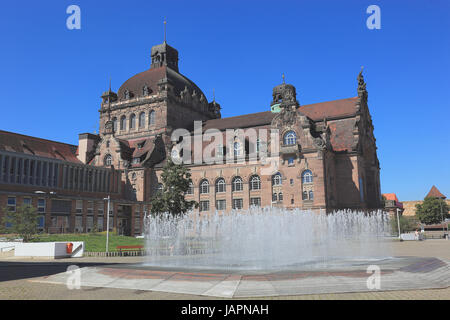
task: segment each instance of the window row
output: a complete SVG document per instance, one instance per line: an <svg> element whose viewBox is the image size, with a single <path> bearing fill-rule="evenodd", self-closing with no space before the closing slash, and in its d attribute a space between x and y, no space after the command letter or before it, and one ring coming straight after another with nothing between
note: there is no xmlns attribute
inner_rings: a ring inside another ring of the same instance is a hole
<svg viewBox="0 0 450 320"><path fill-rule="evenodd" d="M204 200L206 201L200 201L199 206L199 211L201 212L205 212L210 211L210 204L209 200ZM219 211L224 210L228 209L227 208L226 200L220 199L222 200L216 200L216 204L215 209ZM243 208L243 199L233 199L232 202L232 209L238 210ZM261 206L261 198L250 198L250 206Z"/></svg>
<svg viewBox="0 0 450 320"><path fill-rule="evenodd" d="M242 178L239 176L232 178L231 188L232 186L232 192L243 191L243 187L244 183ZM261 178L257 175L252 175L249 181L250 190L261 190ZM224 178L218 178L215 183L215 193L221 193L226 192L226 183ZM210 191L210 182L206 179L202 179L199 184L200 194L208 194ZM313 183L313 176L311 170L304 170L301 176L303 184ZM278 172L272 176L272 186L282 186L282 175ZM191 181L187 194L194 194L194 186ZM291 180L291 184L293 184L292 179Z"/></svg>
<svg viewBox="0 0 450 320"><path fill-rule="evenodd" d="M113 124L114 132L118 132L118 124L121 131L122 130L134 130L138 127L143 129L146 125L146 121L148 124L148 126L154 126L156 118L156 114L154 110L151 110L147 116L145 112L141 112L138 117L134 114L131 114L128 119L125 115L121 116L120 120L116 117L112 118Z"/></svg>
<svg viewBox="0 0 450 320"><path fill-rule="evenodd" d="M53 187L57 187L59 169L59 165L56 163L39 160L18 157L5 155L0 155L0 182L32 185Z"/></svg>
<svg viewBox="0 0 450 320"><path fill-rule="evenodd" d="M237 176L232 179L231 187L233 192L243 191L244 184L243 179L239 176ZM218 178L215 183L215 193L222 193L226 192L227 187L226 182L224 178ZM261 180L259 176L253 175L249 181L249 186L252 191L261 189ZM203 179L199 185L200 194L209 194L210 190L210 185L209 180ZM194 186L191 181L187 194L194 194Z"/></svg>
<svg viewBox="0 0 450 320"><path fill-rule="evenodd" d="M72 167L64 164L62 173L63 173L62 185L63 189L75 190L93 192L108 192L113 191L110 189L111 185L111 172L104 170L100 170L88 167Z"/></svg>

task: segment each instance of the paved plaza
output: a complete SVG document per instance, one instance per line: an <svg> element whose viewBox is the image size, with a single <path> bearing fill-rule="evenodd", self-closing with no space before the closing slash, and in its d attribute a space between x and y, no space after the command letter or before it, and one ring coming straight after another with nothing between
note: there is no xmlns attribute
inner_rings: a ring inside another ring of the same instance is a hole
<svg viewBox="0 0 450 320"><path fill-rule="evenodd" d="M47 282L53 277L64 272L70 264L75 264L84 270L109 270L110 273L127 272L119 277L135 277L140 272L150 272L136 268L130 274L128 265L142 262L142 257L88 258L51 260L20 260L13 257L3 257L0 263L0 299L139 299L217 299L226 298L216 295L185 294L178 292L152 291L142 290L138 288L130 289L108 288L103 285L93 286L83 286L79 289L69 290L65 284ZM447 283L448 262L450 261L450 241L442 240L429 240L418 242L393 242L393 252L396 257L417 257L408 259L409 271L413 271L419 266L442 272L432 281L438 281L432 285L443 287L438 289L415 290L417 289L404 290L406 287L391 288L390 291L376 290L369 292L328 293L312 294L297 294L289 295L287 291L282 296L260 295L231 295L235 298L247 299L353 299L450 299L450 289ZM237 279L228 279L230 284ZM389 275L382 271L382 277ZM143 278L149 278L147 273ZM427 280L426 276L422 279Z"/></svg>

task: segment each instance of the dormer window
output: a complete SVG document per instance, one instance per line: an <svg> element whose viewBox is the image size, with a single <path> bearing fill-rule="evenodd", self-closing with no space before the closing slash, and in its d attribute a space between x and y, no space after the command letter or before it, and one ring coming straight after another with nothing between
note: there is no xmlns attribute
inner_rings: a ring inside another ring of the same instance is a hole
<svg viewBox="0 0 450 320"><path fill-rule="evenodd" d="M105 156L104 161L105 166L111 166L112 164L112 156L109 154Z"/></svg>
<svg viewBox="0 0 450 320"><path fill-rule="evenodd" d="M142 149L144 147L145 143L145 141L141 142L137 144L138 149Z"/></svg>

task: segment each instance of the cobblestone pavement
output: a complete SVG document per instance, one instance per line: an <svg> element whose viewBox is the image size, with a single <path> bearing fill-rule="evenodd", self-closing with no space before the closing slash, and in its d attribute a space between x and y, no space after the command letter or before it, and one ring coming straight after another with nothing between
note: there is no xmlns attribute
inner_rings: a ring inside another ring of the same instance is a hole
<svg viewBox="0 0 450 320"><path fill-rule="evenodd" d="M0 300L21 299L27 299L85 300L109 300L113 299L126 300L161 300L165 299L178 300L203 300L210 299L215 300L219 298L212 297L137 290L85 287L80 289L70 290L64 285L32 282L34 278L27 278L0 282ZM383 291L359 293L325 294L314 295L284 296L261 298L257 299L290 300L333 300L337 299L350 300L406 300L413 299L450 300L450 288L443 289L412 290L402 291ZM394 242L393 247L393 255L398 256L436 257L450 263L450 241L442 240L428 240L420 242ZM106 263L110 264L117 263L138 263L142 261L141 257L90 258L51 260L22 260L12 257L0 258L0 268L4 262L17 263L27 262L33 266L32 262L36 262L56 264L65 264Z"/></svg>

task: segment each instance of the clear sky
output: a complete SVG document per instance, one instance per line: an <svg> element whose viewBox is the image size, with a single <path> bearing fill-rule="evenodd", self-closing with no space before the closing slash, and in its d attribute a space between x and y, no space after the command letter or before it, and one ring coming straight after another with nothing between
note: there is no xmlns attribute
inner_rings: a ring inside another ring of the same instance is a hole
<svg viewBox="0 0 450 320"><path fill-rule="evenodd" d="M167 17L167 42L180 52L180 72L196 83L211 100L214 89L224 117L269 110L272 88L282 81L281 74L285 73L287 82L296 86L300 104L307 104L356 96L357 75L362 65L369 94L369 105L373 120L381 168L381 187L383 193L395 192L401 200L422 199L434 184L450 198L449 98L450 86L450 0L328 1L208 0L139 1L43 0L39 1L4 1L0 7L1 50L0 59L1 129L73 144L78 144L78 133L98 131L100 94L107 89L110 76L114 92L131 76L150 67L150 47L163 41L163 19ZM73 3L81 8L81 30L67 30L67 7ZM374 4L381 8L381 29L369 30L366 25L368 6Z"/></svg>

